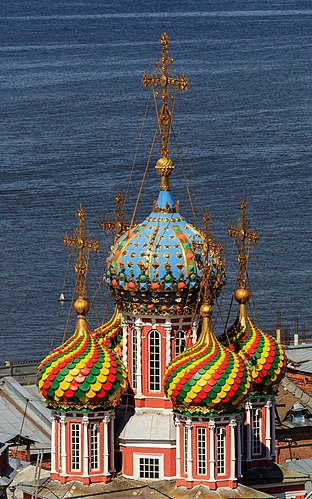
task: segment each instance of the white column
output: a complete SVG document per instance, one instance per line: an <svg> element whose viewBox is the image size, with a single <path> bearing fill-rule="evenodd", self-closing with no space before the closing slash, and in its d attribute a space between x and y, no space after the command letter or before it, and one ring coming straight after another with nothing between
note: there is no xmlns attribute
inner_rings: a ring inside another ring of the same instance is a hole
<svg viewBox="0 0 312 499"><path fill-rule="evenodd" d="M192 454L192 426L193 428L192 422L190 418L188 418L186 422L185 426L187 433L187 481L191 481L193 480L192 469L192 461L193 463Z"/></svg>
<svg viewBox="0 0 312 499"><path fill-rule="evenodd" d="M271 418L271 455L273 459L274 459L276 455L275 442L275 399L273 396L271 400L272 401Z"/></svg>
<svg viewBox="0 0 312 499"><path fill-rule="evenodd" d="M246 420L247 426L246 431L247 429L246 449L246 458L247 462L251 462L251 452L252 436L251 419L251 415L252 405L250 401L247 401L245 405L246 415Z"/></svg>
<svg viewBox="0 0 312 499"><path fill-rule="evenodd" d="M67 469L66 462L67 458L66 447L66 423L67 425L66 416L62 415L60 419L61 431L61 476L67 476ZM71 439L71 434L70 437Z"/></svg>
<svg viewBox="0 0 312 499"><path fill-rule="evenodd" d="M180 478L181 476L181 457L180 438L180 432L181 424L179 419L177 415L175 419L176 435L176 478Z"/></svg>
<svg viewBox="0 0 312 499"><path fill-rule="evenodd" d="M242 423L240 419L238 420L237 437L237 477L240 478L241 478L242 474L242 444L241 440L242 436L241 434L242 430Z"/></svg>
<svg viewBox="0 0 312 499"><path fill-rule="evenodd" d="M55 435L56 429L56 418L54 414L52 414L50 418L52 423L51 438L51 473L56 473L56 433Z"/></svg>
<svg viewBox="0 0 312 499"><path fill-rule="evenodd" d="M108 427L110 419L109 416L104 416L103 421L103 438L104 442L103 463L103 474L105 475L109 475L109 469L108 471L109 465L109 442Z"/></svg>
<svg viewBox="0 0 312 499"><path fill-rule="evenodd" d="M197 340L197 331L198 325L196 320L194 320L192 326L192 343L195 344Z"/></svg>
<svg viewBox="0 0 312 499"><path fill-rule="evenodd" d="M215 482L215 426L216 428L214 420L210 420L208 424L209 428L209 481L211 482Z"/></svg>
<svg viewBox="0 0 312 499"><path fill-rule="evenodd" d="M170 322L166 322L164 326L165 331L166 335L166 366L168 366L171 361L171 334L172 326Z"/></svg>
<svg viewBox="0 0 312 499"><path fill-rule="evenodd" d="M141 320L137 318L135 326L136 331L137 351L137 366L136 379L137 383L136 396L141 397L142 397L142 364L141 343L141 333L143 324Z"/></svg>
<svg viewBox="0 0 312 499"><path fill-rule="evenodd" d="M271 460L271 416L272 400L268 399L265 405L266 415L266 419L265 417L266 423L266 458L267 460Z"/></svg>
<svg viewBox="0 0 312 499"><path fill-rule="evenodd" d="M115 448L114 433L114 420L115 416L113 412L111 413L110 414L110 472L113 473L116 471L114 465L114 452Z"/></svg>
<svg viewBox="0 0 312 499"><path fill-rule="evenodd" d="M128 364L128 327L126 322L123 317L122 322L123 338L122 353L122 357L123 363L127 370Z"/></svg>
<svg viewBox="0 0 312 499"><path fill-rule="evenodd" d="M234 480L237 478L236 475L236 462L235 441L235 428L237 427L237 423L234 419L230 421L230 472L230 480Z"/></svg>
<svg viewBox="0 0 312 499"><path fill-rule="evenodd" d="M83 476L85 477L89 477L89 455L88 434L89 417L85 414L82 419L83 437L83 452L82 456L83 458Z"/></svg>

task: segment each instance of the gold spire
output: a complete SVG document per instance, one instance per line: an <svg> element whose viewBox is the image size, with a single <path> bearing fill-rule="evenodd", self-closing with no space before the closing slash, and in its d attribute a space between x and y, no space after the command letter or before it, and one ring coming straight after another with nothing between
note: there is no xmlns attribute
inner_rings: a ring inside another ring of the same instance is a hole
<svg viewBox="0 0 312 499"><path fill-rule="evenodd" d="M123 209L124 203L124 199L119 190L115 195L116 207L116 212L112 213L110 219L104 216L101 222L101 226L103 231L110 230L113 236L114 242L118 239L120 235L124 233L129 227L126 222L127 222L127 217Z"/></svg>
<svg viewBox="0 0 312 499"><path fill-rule="evenodd" d="M161 178L161 190L170 190L169 185L169 178L174 166L169 158L169 149L168 145L169 137L172 121L172 108L174 97L174 92L180 88L183 93L189 84L182 72L181 77L169 75L174 71L173 59L168 56L168 52L169 38L165 32L160 39L160 43L162 48L160 61L156 63L156 74L151 75L146 72L143 76L142 81L143 86L147 89L152 86L156 89L155 95L160 98L162 102L160 109L157 113L158 125L161 138L161 149L160 147L161 156L156 165L156 169Z"/></svg>
<svg viewBox="0 0 312 499"><path fill-rule="evenodd" d="M81 203L77 212L78 222L78 227L74 229L74 235L70 237L66 231L63 241L65 247L70 246L74 255L77 255L75 265L74 267L76 272L76 286L78 297L75 303L74 307L78 317L85 317L89 309L88 303L85 299L86 276L88 269L88 262L85 254L85 250L97 252L100 247L97 240L90 241L87 238L89 234L85 227L85 213Z"/></svg>
<svg viewBox="0 0 312 499"><path fill-rule="evenodd" d="M245 305L248 301L250 297L250 293L246 288L246 272L248 260L248 252L252 243L256 244L259 239L258 233L254 230L250 230L250 223L246 218L246 211L247 205L245 200L243 197L240 205L241 215L236 227L231 225L228 230L229 235L234 241L238 249L238 261L239 265L238 278L239 288L236 290L234 295L236 300L241 304L241 316L246 318L246 309Z"/></svg>

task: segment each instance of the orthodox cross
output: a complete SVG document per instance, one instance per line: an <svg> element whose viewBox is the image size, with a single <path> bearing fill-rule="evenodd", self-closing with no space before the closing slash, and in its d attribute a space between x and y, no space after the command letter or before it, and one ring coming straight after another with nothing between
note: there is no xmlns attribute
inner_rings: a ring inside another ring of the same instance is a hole
<svg viewBox="0 0 312 499"><path fill-rule="evenodd" d="M111 214L111 219L104 216L101 222L101 226L103 231L110 230L113 236L114 241L123 233L130 227L126 224L127 217L123 210L124 203L124 199L120 192L118 191L115 196L116 206L116 211Z"/></svg>
<svg viewBox="0 0 312 499"><path fill-rule="evenodd" d="M231 225L228 230L229 235L234 241L239 251L238 258L239 267L238 280L240 288L245 288L246 284L246 271L248 260L248 251L252 242L255 246L259 238L258 234L255 229L254 231L249 230L250 226L250 222L246 218L246 210L247 206L246 202L243 197L240 206L241 212L241 216L238 222L236 227Z"/></svg>
<svg viewBox="0 0 312 499"><path fill-rule="evenodd" d="M88 269L88 262L85 253L86 250L97 252L100 247L97 240L88 240L89 233L85 228L85 213L82 205L80 202L80 206L77 212L78 222L78 227L74 229L74 235L70 237L66 231L63 241L66 248L71 247L74 255L78 254L76 260L74 267L77 275L77 285L76 283L78 297L84 298L85 292L86 277Z"/></svg>
<svg viewBox="0 0 312 499"><path fill-rule="evenodd" d="M171 76L170 77L169 72L173 72L174 69L172 57L168 57L168 52L169 38L165 32L160 39L160 43L162 47L161 56L161 60L155 64L156 66L156 75L146 73L143 75L142 82L143 86L147 89L152 86L156 88L156 97L160 97L162 101L162 105L158 114L158 125L160 130L161 140L161 153L162 157L168 158L169 154L168 142L172 119L172 112L168 104L169 100L173 101L174 91L180 88L183 93L189 84L183 73L182 73L181 77ZM157 90L160 88L161 92Z"/></svg>

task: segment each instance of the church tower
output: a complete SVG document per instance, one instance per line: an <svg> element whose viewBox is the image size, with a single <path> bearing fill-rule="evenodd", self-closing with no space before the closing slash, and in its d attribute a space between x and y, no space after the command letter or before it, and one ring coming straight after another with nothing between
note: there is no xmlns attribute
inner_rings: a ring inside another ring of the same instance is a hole
<svg viewBox="0 0 312 499"><path fill-rule="evenodd" d="M179 88L183 92L189 84L183 74L180 78L173 76L173 60L168 55L168 38L165 33L161 39L161 60L156 64L156 75L144 74L142 82L145 88L150 88L161 101L157 111L157 131L161 141L160 156L155 167L160 179L160 190L151 212L143 222L127 229L116 241L107 261L106 282L123 316L123 361L127 368L129 383L134 393L136 412L121 433L119 438L123 459L123 475L129 478L175 478L175 461L176 432L171 411L171 405L164 391L163 379L166 368L175 356L197 341L198 301L202 274L197 245L203 244L203 237L200 231L185 221L172 197L170 186L170 177L175 167L169 156L169 137L172 132L172 104L175 93ZM213 261L214 284L217 291L224 283L224 270Z"/></svg>
<svg viewBox="0 0 312 499"><path fill-rule="evenodd" d="M203 291L203 298L200 310L201 318L201 330L198 341L194 345L175 358L167 368L164 380L166 393L173 405L177 436L176 465L176 482L178 486L184 485L188 488L201 484L208 486L211 491L224 487L236 488L241 478L241 451L242 445L241 432L243 404L249 393L251 386L251 371L242 358L222 345L213 333L211 318L213 312L212 301L211 265L207 255L212 242L205 233L203 277L202 283Z"/></svg>
<svg viewBox="0 0 312 499"><path fill-rule="evenodd" d="M37 383L39 391L47 400L48 406L52 410L51 461L51 478L63 483L76 480L86 484L109 481L115 472L114 463L114 407L126 386L126 374L124 366L118 357L104 345L100 345L96 338L90 333L86 318L89 306L85 298L85 285L88 266L85 250L97 251L99 247L97 241L87 241L84 222L85 214L81 204L77 213L79 224L73 237L65 235L64 242L65 246L71 246L77 253L75 268L77 276L76 288L78 297L74 305L77 321L74 333L68 340L49 354L40 364L37 374Z"/></svg>
<svg viewBox="0 0 312 499"><path fill-rule="evenodd" d="M245 405L243 428L243 445L242 452L244 468L267 467L271 466L275 459L275 396L278 386L286 371L286 356L282 347L275 338L264 333L253 325L247 311L247 304L251 296L246 286L248 255L251 243L256 243L258 239L258 233L249 229L250 225L246 218L246 203L243 198L240 206L241 210L241 216L236 227L229 226L229 234L238 247L238 286L233 295L239 306L238 316L235 322L228 332L219 339L223 344L239 354L249 364L252 375L252 387L250 395Z"/></svg>

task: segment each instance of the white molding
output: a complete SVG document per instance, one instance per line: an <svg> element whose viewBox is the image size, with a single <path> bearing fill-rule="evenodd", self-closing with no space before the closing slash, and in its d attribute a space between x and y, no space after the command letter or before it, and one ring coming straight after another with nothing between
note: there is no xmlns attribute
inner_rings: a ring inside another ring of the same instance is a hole
<svg viewBox="0 0 312 499"><path fill-rule="evenodd" d="M126 448L134 448L132 447L139 448L146 448L151 449L149 448L162 449L171 449L176 448L176 442L175 440L170 443L161 442L149 441L146 444L140 441L131 441L131 443L124 443L120 438L119 440L119 444Z"/></svg>

